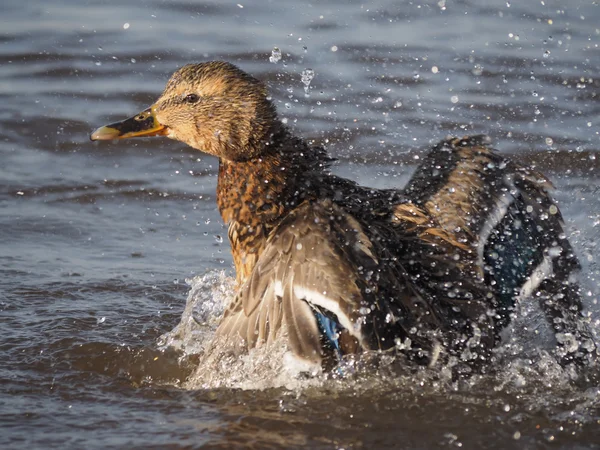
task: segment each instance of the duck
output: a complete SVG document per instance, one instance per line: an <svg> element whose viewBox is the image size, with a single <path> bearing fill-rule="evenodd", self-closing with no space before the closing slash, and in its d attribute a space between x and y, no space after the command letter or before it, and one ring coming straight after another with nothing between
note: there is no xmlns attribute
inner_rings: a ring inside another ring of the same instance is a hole
<svg viewBox="0 0 600 450"><path fill-rule="evenodd" d="M215 339L223 339L242 352L270 345L282 336L293 357L312 369L330 368L355 355L390 351L403 354L408 362L431 367L443 358L455 357L475 368L487 367L522 302L535 302L542 309L555 336L554 351L561 364L581 363L596 356L597 350L582 315L582 302L577 277L580 265L566 234L561 212L551 194L553 184L542 174L500 155L484 135L445 138L430 149L406 186L393 189L373 189L336 175L331 170L333 160L322 147L312 145L296 135L280 120L265 84L227 61L214 61L185 65L174 72L156 103L133 117L95 129L90 139L96 141L164 135L219 159L216 203L226 225L236 274L236 291L217 328Z"/></svg>

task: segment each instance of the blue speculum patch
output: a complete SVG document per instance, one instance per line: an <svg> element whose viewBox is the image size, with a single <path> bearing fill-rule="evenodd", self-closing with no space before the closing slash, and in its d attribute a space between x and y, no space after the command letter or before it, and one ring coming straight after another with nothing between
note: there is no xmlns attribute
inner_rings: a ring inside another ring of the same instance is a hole
<svg viewBox="0 0 600 450"><path fill-rule="evenodd" d="M499 309L507 314L513 309L516 296L535 268L542 261L544 248L542 244L544 237L541 231L537 229L528 214L513 205L491 235L485 250L485 262L490 269L488 273L495 279L499 303Z"/></svg>
<svg viewBox="0 0 600 450"><path fill-rule="evenodd" d="M339 359L341 359L342 355L341 349L339 343L339 332L341 329L340 325L333 319L316 309L314 312L321 334L324 339L326 344L331 348Z"/></svg>

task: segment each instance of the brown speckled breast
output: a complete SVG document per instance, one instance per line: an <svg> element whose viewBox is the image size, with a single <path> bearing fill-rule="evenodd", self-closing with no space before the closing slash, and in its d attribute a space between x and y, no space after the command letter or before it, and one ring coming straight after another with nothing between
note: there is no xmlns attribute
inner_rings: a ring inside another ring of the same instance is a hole
<svg viewBox="0 0 600 450"><path fill-rule="evenodd" d="M288 199L288 189L293 183L287 177L290 168L283 166L277 156L273 157L236 163L237 162L220 161L219 178L217 192L217 203L224 222L229 225L229 235L238 283L243 283L248 277L257 261L272 230L292 207L294 202Z"/></svg>

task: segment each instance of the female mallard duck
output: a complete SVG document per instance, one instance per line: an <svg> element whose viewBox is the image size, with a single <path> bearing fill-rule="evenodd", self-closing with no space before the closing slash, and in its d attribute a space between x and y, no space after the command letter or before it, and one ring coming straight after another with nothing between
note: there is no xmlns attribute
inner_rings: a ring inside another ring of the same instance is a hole
<svg viewBox="0 0 600 450"><path fill-rule="evenodd" d="M363 187L328 172L331 160L322 148L309 146L305 141L292 135L280 120L263 84L231 64L217 61L184 66L174 73L156 104L130 119L99 128L90 137L95 140L164 135L219 158L217 201L223 220L229 224L229 234L239 289L218 327L217 334L247 349L270 343L285 330L291 351L300 359L317 366L360 351L399 348L418 363L433 364L442 351L480 365L489 358L518 301L539 301L555 331L562 362L587 359L596 349L580 319L581 302L573 274L580 267L563 230L561 214L548 192L550 184L545 177L495 154L484 135L445 140L433 148L404 190L380 190Z"/></svg>

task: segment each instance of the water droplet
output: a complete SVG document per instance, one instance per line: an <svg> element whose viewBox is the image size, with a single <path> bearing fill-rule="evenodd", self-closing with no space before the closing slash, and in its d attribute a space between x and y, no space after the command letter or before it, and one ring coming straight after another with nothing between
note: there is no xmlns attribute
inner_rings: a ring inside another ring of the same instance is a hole
<svg viewBox="0 0 600 450"><path fill-rule="evenodd" d="M548 136L545 140L545 142L548 146L552 146L553 144L553 139L549 137Z"/></svg>
<svg viewBox="0 0 600 450"><path fill-rule="evenodd" d="M269 60L271 63L275 63L279 62L282 58L282 54L281 50L277 47L274 47L269 58Z"/></svg>
<svg viewBox="0 0 600 450"><path fill-rule="evenodd" d="M127 30L128 28L129 30L130 24L128 23L124 23L123 25L123 29Z"/></svg>
<svg viewBox="0 0 600 450"><path fill-rule="evenodd" d="M562 251L562 248L557 246L556 246L548 249L548 255L553 258L555 258L561 255Z"/></svg>
<svg viewBox="0 0 600 450"><path fill-rule="evenodd" d="M308 95L309 89L310 84L315 75L315 73L313 69L308 68L302 71L301 80L304 85L305 94Z"/></svg>
<svg viewBox="0 0 600 450"><path fill-rule="evenodd" d="M516 431L513 435L513 439L518 440L520 439L521 435L522 434L518 431Z"/></svg>
<svg viewBox="0 0 600 450"><path fill-rule="evenodd" d="M459 99L458 96L455 95L451 97L451 102L455 104L458 103Z"/></svg>

